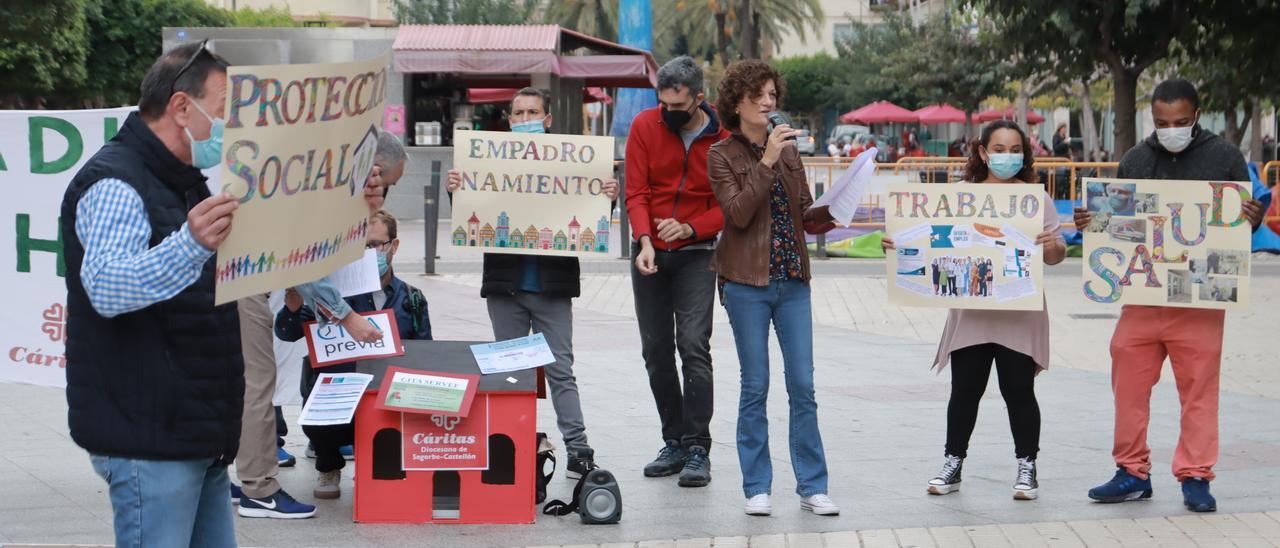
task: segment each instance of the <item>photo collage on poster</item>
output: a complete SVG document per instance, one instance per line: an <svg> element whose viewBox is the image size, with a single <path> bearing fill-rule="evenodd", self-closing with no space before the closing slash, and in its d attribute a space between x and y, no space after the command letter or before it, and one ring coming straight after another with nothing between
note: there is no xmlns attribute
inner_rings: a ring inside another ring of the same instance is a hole
<svg viewBox="0 0 1280 548"><path fill-rule="evenodd" d="M1085 232L1085 296L1094 301L1213 308L1229 308L1241 303L1249 272L1249 228L1237 204L1247 198L1237 183L1128 181L1120 180L1085 180L1084 206L1093 216Z"/></svg>

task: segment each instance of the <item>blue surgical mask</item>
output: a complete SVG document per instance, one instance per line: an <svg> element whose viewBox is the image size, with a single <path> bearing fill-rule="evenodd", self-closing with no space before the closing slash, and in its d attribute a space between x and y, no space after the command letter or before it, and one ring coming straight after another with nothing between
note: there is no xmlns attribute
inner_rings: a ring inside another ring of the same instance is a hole
<svg viewBox="0 0 1280 548"><path fill-rule="evenodd" d="M1023 169L1023 153L988 153L988 166L992 174L999 179L1012 179Z"/></svg>
<svg viewBox="0 0 1280 548"><path fill-rule="evenodd" d="M213 118L197 103L192 101L192 105L211 121L210 138L203 140L198 140L193 137L188 128L183 128L191 143L192 165L199 169L207 169L218 165L221 161L223 142L223 132L226 122L220 118Z"/></svg>
<svg viewBox="0 0 1280 548"><path fill-rule="evenodd" d="M516 123L511 125L511 131L521 133L531 133L540 134L545 133L544 119L539 119Z"/></svg>
<svg viewBox="0 0 1280 548"><path fill-rule="evenodd" d="M388 261L388 256L386 251L376 251L378 271L380 276L384 275L388 272L390 265Z"/></svg>

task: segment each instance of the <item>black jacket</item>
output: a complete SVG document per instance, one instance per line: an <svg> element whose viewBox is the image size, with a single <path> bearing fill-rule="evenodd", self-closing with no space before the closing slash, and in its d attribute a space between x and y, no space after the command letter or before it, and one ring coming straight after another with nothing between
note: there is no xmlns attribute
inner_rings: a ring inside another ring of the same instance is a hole
<svg viewBox="0 0 1280 548"><path fill-rule="evenodd" d="M150 246L156 246L185 223L190 208L210 195L204 176L197 169L176 159L135 113L129 116L120 132L87 162L73 179L64 196L60 220L65 252L68 316L66 349L68 418L72 439L90 453L133 458L171 460L218 458L229 464L238 451L244 390L243 364L237 307L234 303L214 307L214 260L206 261L199 279L169 300L110 318L98 314L89 301L80 276L85 251L74 228L79 197L103 178L116 178L132 186L141 197L151 226Z"/></svg>
<svg viewBox="0 0 1280 548"><path fill-rule="evenodd" d="M541 291L545 296L575 298L580 295L580 267L578 257L537 256L537 261ZM483 259L481 297L488 297L492 295L516 295L526 255L486 253Z"/></svg>
<svg viewBox="0 0 1280 548"><path fill-rule="evenodd" d="M1127 152L1121 160L1117 173L1118 178L1247 182L1251 180L1243 155L1239 149L1221 137L1198 126L1194 128L1194 138L1186 149L1175 155L1162 146L1154 133Z"/></svg>

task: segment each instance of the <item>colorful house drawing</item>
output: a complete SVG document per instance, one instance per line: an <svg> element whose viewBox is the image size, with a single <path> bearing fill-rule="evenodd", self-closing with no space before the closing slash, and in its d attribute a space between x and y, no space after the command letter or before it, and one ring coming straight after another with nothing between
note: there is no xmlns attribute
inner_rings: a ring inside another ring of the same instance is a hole
<svg viewBox="0 0 1280 548"><path fill-rule="evenodd" d="M480 245L483 247L494 247L495 239L495 231L491 224L486 223L479 231Z"/></svg>
<svg viewBox="0 0 1280 548"><path fill-rule="evenodd" d="M554 234L552 248L555 250L562 250L560 251L568 250L568 239L564 231L560 230Z"/></svg>
<svg viewBox="0 0 1280 548"><path fill-rule="evenodd" d="M598 221L596 235L596 244L595 251L605 253L603 252L608 252L609 232L610 223L608 218L602 215Z"/></svg>
<svg viewBox="0 0 1280 548"><path fill-rule="evenodd" d="M469 246L474 246L478 245L478 230L480 221L474 212L468 221Z"/></svg>
<svg viewBox="0 0 1280 548"><path fill-rule="evenodd" d="M495 237L497 247L504 248L509 246L509 218L507 213L504 211L499 213Z"/></svg>
<svg viewBox="0 0 1280 548"><path fill-rule="evenodd" d="M510 233L510 237L508 243L508 247L513 248L519 249L524 247L524 238L523 233L519 230L515 230Z"/></svg>
<svg viewBox="0 0 1280 548"><path fill-rule="evenodd" d="M539 244L539 232L535 226L531 225L524 231L524 238L525 248L530 249L536 249Z"/></svg>
<svg viewBox="0 0 1280 548"><path fill-rule="evenodd" d="M552 233L550 228L544 227L539 233L538 243L539 242L538 248L545 250L552 248Z"/></svg>
<svg viewBox="0 0 1280 548"><path fill-rule="evenodd" d="M574 216L568 226L569 230L568 238L569 242L568 250L576 250L579 238L579 234L581 225Z"/></svg>
<svg viewBox="0 0 1280 548"><path fill-rule="evenodd" d="M595 233L589 228L584 228L580 236L580 249L586 251L591 251L595 249Z"/></svg>
<svg viewBox="0 0 1280 548"><path fill-rule="evenodd" d="M466 231L463 227L459 226L453 231L452 241L454 246L465 246L467 243L467 235Z"/></svg>

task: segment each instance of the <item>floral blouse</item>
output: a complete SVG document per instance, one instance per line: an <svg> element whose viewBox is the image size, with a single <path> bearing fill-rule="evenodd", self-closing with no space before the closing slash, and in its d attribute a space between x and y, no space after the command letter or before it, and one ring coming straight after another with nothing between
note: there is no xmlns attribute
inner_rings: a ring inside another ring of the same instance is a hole
<svg viewBox="0 0 1280 548"><path fill-rule="evenodd" d="M789 199L781 177L776 177L772 186L770 205L772 236L770 255L770 279L777 281L802 278L802 264L798 240L791 214Z"/></svg>

